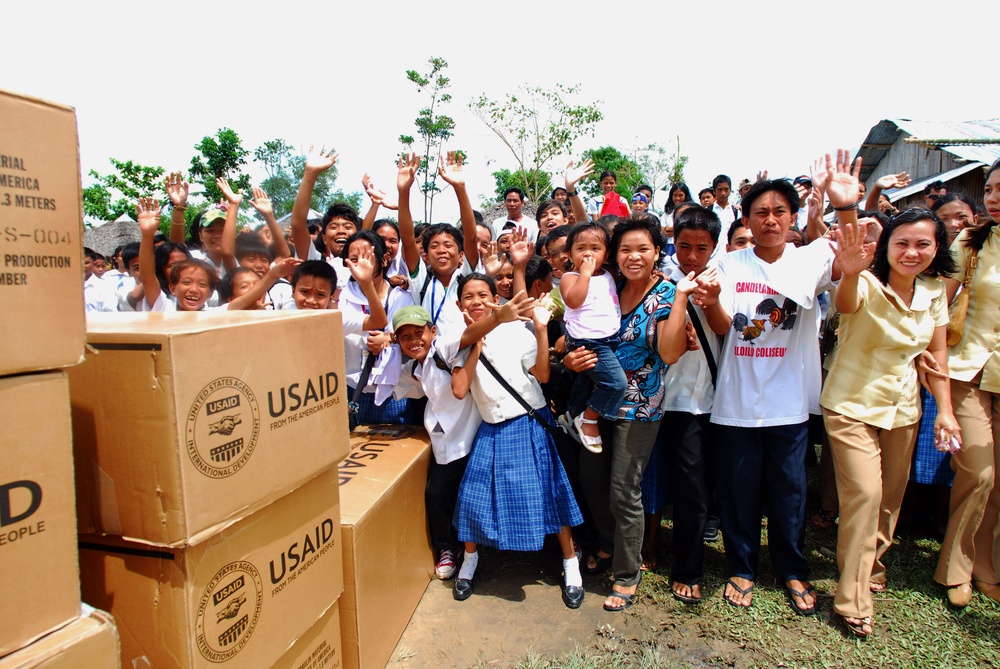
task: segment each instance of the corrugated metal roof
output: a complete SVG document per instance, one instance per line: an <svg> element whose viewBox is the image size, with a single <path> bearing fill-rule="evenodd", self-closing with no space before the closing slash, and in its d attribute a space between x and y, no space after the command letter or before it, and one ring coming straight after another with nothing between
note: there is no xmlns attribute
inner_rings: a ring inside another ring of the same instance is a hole
<svg viewBox="0 0 1000 669"><path fill-rule="evenodd" d="M903 133L921 140L982 139L1000 139L1000 119L965 121L917 121L909 119L885 119L872 127L858 151L863 160L861 179L866 180L874 172L891 147ZM984 145L943 145L935 147L962 160L990 164L1000 157L1000 144L986 144Z"/></svg>
<svg viewBox="0 0 1000 669"><path fill-rule="evenodd" d="M955 178L980 167L987 163L976 161L971 161L965 165L951 170L926 177L915 181L903 188L899 189L890 189L882 192L889 198L890 202L895 202L914 194L922 191L926 185L935 181L940 180L946 183Z"/></svg>

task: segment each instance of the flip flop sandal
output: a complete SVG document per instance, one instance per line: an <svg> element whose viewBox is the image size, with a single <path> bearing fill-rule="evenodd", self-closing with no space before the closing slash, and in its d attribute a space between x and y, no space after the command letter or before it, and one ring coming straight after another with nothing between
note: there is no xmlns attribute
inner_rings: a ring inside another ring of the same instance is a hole
<svg viewBox="0 0 1000 669"><path fill-rule="evenodd" d="M673 584L685 585L691 589L693 593L695 585L684 583L671 581L670 583L672 596L679 601L686 604L693 605L700 604L702 600L701 596L696 597L692 596L681 595L673 589ZM752 585L750 589L752 591Z"/></svg>
<svg viewBox="0 0 1000 669"><path fill-rule="evenodd" d="M785 588L786 596L791 607L798 615L806 616L810 616L817 613L817 605L808 608L797 606L794 598L797 597L804 601L806 595L811 592L815 592L815 588L810 585L801 591L796 590L787 586Z"/></svg>
<svg viewBox="0 0 1000 669"><path fill-rule="evenodd" d="M613 587L609 597L616 597L623 600L623 604L619 606L610 605L605 602L603 606L604 610L611 612L619 612L631 607L635 602L638 596L638 588L641 584L642 580L642 573L640 572L638 580L636 584L636 592L632 594L625 594L614 590Z"/></svg>
<svg viewBox="0 0 1000 669"><path fill-rule="evenodd" d="M728 579L728 584L730 585L742 596L752 593L754 589L754 584L751 584L744 589L738 586L732 578ZM723 599L730 605L739 608L749 608L750 604L743 604L735 602L726 597L726 591L723 587Z"/></svg>
<svg viewBox="0 0 1000 669"><path fill-rule="evenodd" d="M868 639L872 633L872 626L873 620L871 616L865 617L860 619L860 624L850 622L846 616L839 615L839 617L842 623L851 634L860 639ZM863 628L867 625L869 628L868 632Z"/></svg>
<svg viewBox="0 0 1000 669"><path fill-rule="evenodd" d="M589 565L589 558L582 566L584 573L592 575L595 574L602 574L608 570L611 566L613 561L613 556L603 557L595 553L590 556L594 558L595 563L593 569Z"/></svg>

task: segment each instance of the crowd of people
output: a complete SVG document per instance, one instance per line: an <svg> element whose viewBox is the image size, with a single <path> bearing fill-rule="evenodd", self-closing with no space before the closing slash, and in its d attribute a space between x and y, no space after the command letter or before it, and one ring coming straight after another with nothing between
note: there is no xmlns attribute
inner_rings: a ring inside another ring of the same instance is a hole
<svg viewBox="0 0 1000 669"><path fill-rule="evenodd" d="M562 600L573 609L585 598L582 573L613 575L604 609L620 612L634 603L644 570L657 567L663 510L673 504L671 593L686 605L701 603L705 542L723 536L728 576L722 596L733 607L751 607L759 570L762 514L766 513L770 560L794 612L809 616L819 609L804 550L807 514L806 453L822 441L820 478L822 506L812 523L838 525L837 559L840 576L833 607L847 631L863 639L873 633L873 594L890 588L883 559L890 546L914 458L949 459L954 474L948 522L935 577L951 606L966 607L976 592L999 602L1000 492L993 487L1000 462L1000 361L996 355L1000 300L1000 160L987 172L982 217L977 202L937 181L925 190L927 206L896 211L884 192L910 183L906 173L879 177L868 192L859 178L861 163L842 150L814 162L807 177L743 180L734 195L730 178L721 174L694 199L687 184L673 184L658 214L648 185L623 198L614 172L596 174L601 194L585 202L577 187L595 171L591 161L567 165L563 183L528 217L521 189L504 192L505 214L488 223L472 208L460 153L440 157L437 172L459 200L460 225L413 223L410 194L422 160L412 153L399 158L395 201L364 177L371 205L364 217L345 203L332 204L318 227L307 220L314 183L337 159L331 151L310 151L287 233L278 226L266 193L255 188L250 204L267 222L256 230L236 231L243 196L218 179L225 200L185 223L189 185L176 173L164 185L172 209L169 235L159 234L161 205L149 197L136 203L141 242L117 250L111 264L87 249L85 295L87 310L338 309L342 312L351 423L424 425L434 450L426 488L427 513L439 579L453 579L455 600L473 595L480 548L539 551L547 535L556 535L563 560ZM382 208L395 211L395 219L377 217Z"/></svg>

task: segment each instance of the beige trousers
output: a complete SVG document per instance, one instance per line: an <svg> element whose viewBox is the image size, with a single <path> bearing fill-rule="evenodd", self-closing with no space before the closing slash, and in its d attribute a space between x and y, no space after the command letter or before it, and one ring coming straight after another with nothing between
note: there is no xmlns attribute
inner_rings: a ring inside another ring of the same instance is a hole
<svg viewBox="0 0 1000 669"><path fill-rule="evenodd" d="M1000 443L1000 394L979 390L980 375L971 382L951 381L952 404L962 432L963 447L952 456L951 465L955 473L951 494L949 520L934 580L945 586L956 586L975 580L993 584L998 583L997 559L1000 555L1000 490L994 486L996 473L1000 465L1000 449L994 446Z"/></svg>
<svg viewBox="0 0 1000 669"><path fill-rule="evenodd" d="M824 418L833 456L839 502L839 516L837 558L840 577L834 601L834 612L847 617L861 618L873 615L873 604L869 581L886 582L885 568L881 560L891 543L909 474L919 423L888 430L878 428L824 408Z"/></svg>

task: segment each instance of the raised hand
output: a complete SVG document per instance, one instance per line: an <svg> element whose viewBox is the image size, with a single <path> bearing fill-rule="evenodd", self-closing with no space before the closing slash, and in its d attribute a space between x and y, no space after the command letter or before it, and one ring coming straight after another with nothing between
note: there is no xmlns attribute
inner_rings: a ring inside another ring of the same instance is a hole
<svg viewBox="0 0 1000 669"><path fill-rule="evenodd" d="M179 172L169 173L165 181L165 190L170 201L173 206L179 208L185 208L189 192L189 184L184 180Z"/></svg>
<svg viewBox="0 0 1000 669"><path fill-rule="evenodd" d="M323 147L317 151L314 146L310 146L306 156L305 173L310 175L315 176L331 168L335 163L339 155L332 148L328 151Z"/></svg>
<svg viewBox="0 0 1000 669"><path fill-rule="evenodd" d="M386 202L387 195L385 192L375 187L368 173L363 174L362 182L366 193L370 199L373 205L381 206L391 210L398 210L398 204Z"/></svg>
<svg viewBox="0 0 1000 669"><path fill-rule="evenodd" d="M264 217L273 216L273 207L266 192L262 188L256 187L252 189L253 199L249 202L253 208Z"/></svg>
<svg viewBox="0 0 1000 669"><path fill-rule="evenodd" d="M465 177L463 171L463 165L464 159L461 153L454 151L448 151L445 157L439 156L438 161L438 173L442 178L446 182L454 187L465 186Z"/></svg>
<svg viewBox="0 0 1000 669"><path fill-rule="evenodd" d="M574 191L577 183L588 176L593 173L595 168L594 163L591 159L587 158L578 166L574 167L574 161L570 160L564 173L565 182L565 186L568 191Z"/></svg>
<svg viewBox="0 0 1000 669"><path fill-rule="evenodd" d="M859 191L859 178L862 161L860 155L853 164L853 171L850 159L850 151L843 149L838 149L836 162L834 165L830 154L826 154L826 166L831 175L827 189L827 195L831 203L835 208L849 206L857 203Z"/></svg>
<svg viewBox="0 0 1000 669"><path fill-rule="evenodd" d="M534 252L534 246L528 239L528 233L525 227L519 227L511 233L511 243L509 250L514 267L524 268Z"/></svg>
<svg viewBox="0 0 1000 669"><path fill-rule="evenodd" d="M826 160L823 156L814 161L810 169L810 176L813 186L813 194L819 191L821 195L825 192L831 176L830 172L827 168Z"/></svg>
<svg viewBox="0 0 1000 669"><path fill-rule="evenodd" d="M525 321L531 320L535 304L535 300L527 296L526 292L523 290L515 294L512 299L503 305L487 303L493 310L499 322L510 322L518 320Z"/></svg>
<svg viewBox="0 0 1000 669"><path fill-rule="evenodd" d="M905 187L911 183L911 180L907 172L903 171L903 172L896 174L885 175L879 178L876 182L876 187L881 190L896 189Z"/></svg>
<svg viewBox="0 0 1000 669"><path fill-rule="evenodd" d="M229 204L237 207L242 203L243 197L243 193L242 189L235 193L232 190L227 180L222 177L216 177L216 185L223 194Z"/></svg>
<svg viewBox="0 0 1000 669"><path fill-rule="evenodd" d="M536 301L532 311L532 318L536 331L547 326L551 319L552 315L551 307L553 302L547 295Z"/></svg>
<svg viewBox="0 0 1000 669"><path fill-rule="evenodd" d="M360 252L357 260L355 262L348 259L344 261L345 266L349 269L354 279L359 283L365 283L373 281L376 269L376 265L374 259L374 250L369 246L365 246Z"/></svg>
<svg viewBox="0 0 1000 669"><path fill-rule="evenodd" d="M757 175L756 176L756 182L758 182L763 181L768 179L768 172L766 169L762 171L758 171Z"/></svg>
<svg viewBox="0 0 1000 669"><path fill-rule="evenodd" d="M499 271L502 263L499 260L496 242L492 241L489 244L487 253L481 260L486 274L491 277L496 275Z"/></svg>
<svg viewBox="0 0 1000 669"><path fill-rule="evenodd" d="M675 287L676 292L681 293L688 296L697 289L698 284L695 278L697 274L693 271L686 276L680 279L677 283Z"/></svg>
<svg viewBox="0 0 1000 669"><path fill-rule="evenodd" d="M269 271L277 278L289 278L294 272L296 267L304 261L294 257L285 257L275 262Z"/></svg>
<svg viewBox="0 0 1000 669"><path fill-rule="evenodd" d="M397 190L409 190L413 183L416 173L420 167L421 163L421 158L416 154L412 152L401 154L398 160Z"/></svg>
<svg viewBox="0 0 1000 669"><path fill-rule="evenodd" d="M160 222L160 208L159 201L153 198L145 197L139 199L136 207L137 213L137 222L142 233L146 235L155 235L159 228Z"/></svg>
<svg viewBox="0 0 1000 669"><path fill-rule="evenodd" d="M867 233L867 221L858 221L856 225L851 223L843 223L833 232L837 243L835 254L841 270L844 275L851 276L859 274L870 265L872 259L865 241Z"/></svg>

